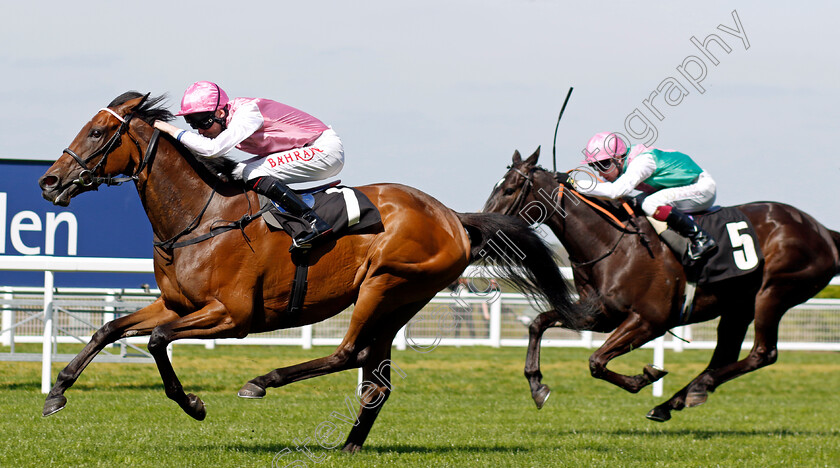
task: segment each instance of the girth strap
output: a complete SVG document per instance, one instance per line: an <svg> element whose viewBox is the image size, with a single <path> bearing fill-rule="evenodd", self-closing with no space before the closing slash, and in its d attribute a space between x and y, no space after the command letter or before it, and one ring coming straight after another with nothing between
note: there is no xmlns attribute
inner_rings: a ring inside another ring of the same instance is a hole
<svg viewBox="0 0 840 468"><path fill-rule="evenodd" d="M244 228L253 221L258 218L270 208L264 207L255 213L242 216L239 220L233 221L223 225L210 227L209 232L189 239L184 241L177 242L178 239L194 230L198 225L193 223L181 232L166 241L154 242L154 246L162 248L164 250L168 251L202 242L218 235L235 229L239 229L244 233ZM206 210L207 204L201 213L202 215ZM200 219L201 214L196 219Z"/></svg>
<svg viewBox="0 0 840 468"><path fill-rule="evenodd" d="M308 266L309 257L308 250L300 254L293 254L292 259L296 266L295 274L291 286L291 290L289 303L287 309L287 314L297 314L302 310L303 304L308 288L308 281L307 281L309 265Z"/></svg>

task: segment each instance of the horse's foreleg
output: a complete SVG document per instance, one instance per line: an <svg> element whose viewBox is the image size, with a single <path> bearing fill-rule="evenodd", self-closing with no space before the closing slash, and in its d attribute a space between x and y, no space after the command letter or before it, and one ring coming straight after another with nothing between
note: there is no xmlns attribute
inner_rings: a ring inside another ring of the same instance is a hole
<svg viewBox="0 0 840 468"><path fill-rule="evenodd" d="M524 373L529 382L531 393L538 409L541 409L547 400L550 394L550 388L541 382L543 376L540 370L540 362L541 340L545 331L556 323L561 318L554 310L540 313L532 322L529 326L529 342L527 352L526 363Z"/></svg>
<svg viewBox="0 0 840 468"><path fill-rule="evenodd" d="M681 410L686 407L686 398L692 385L696 382L704 380L709 373L716 369L721 368L737 361L743 340L751 321L751 316L743 317L732 314L723 314L717 328L718 341L708 367L696 377L687 385L675 394L668 400L652 409L646 416L648 419L659 422L670 420L672 410ZM733 307L733 311L738 309Z"/></svg>
<svg viewBox="0 0 840 468"><path fill-rule="evenodd" d="M178 404L189 415L198 420L204 420L206 413L203 402L194 394L185 394L166 352L167 346L172 342L179 339L196 338L212 338L236 336L236 324L231 318L227 309L221 302L212 302L201 309L185 316L154 328L151 333L148 348L154 358L164 384L166 395Z"/></svg>
<svg viewBox="0 0 840 468"><path fill-rule="evenodd" d="M622 375L607 369L607 364L613 359L642 346L651 340L662 335L663 331L654 331L650 323L641 320L638 315L632 314L612 333L601 347L592 354L589 360L590 370L592 376L609 382L631 393L637 393L643 388L662 378L667 372L649 365L645 367L643 373L633 376Z"/></svg>
<svg viewBox="0 0 840 468"><path fill-rule="evenodd" d="M107 323L97 330L83 349L58 375L55 383L47 397L43 411L43 416L48 416L64 408L66 404L66 398L63 393L73 385L83 371L105 346L125 337L148 335L155 326L174 320L179 316L165 308L162 300L158 299L150 305L130 314Z"/></svg>

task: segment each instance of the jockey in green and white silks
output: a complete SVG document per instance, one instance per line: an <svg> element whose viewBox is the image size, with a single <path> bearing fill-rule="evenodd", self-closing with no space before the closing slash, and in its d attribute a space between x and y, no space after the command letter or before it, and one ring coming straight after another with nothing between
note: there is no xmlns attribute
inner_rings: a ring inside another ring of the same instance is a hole
<svg viewBox="0 0 840 468"><path fill-rule="evenodd" d="M711 207L716 197L716 185L712 177L686 154L672 150L664 150L638 145L628 148L620 138L609 132L603 132L594 136L587 145L586 158L583 162L599 172L607 180L597 182L586 188L578 187L582 193L592 196L613 199L625 197L635 189L648 194L641 205L642 211L655 219L666 222L673 230L690 241L688 252L690 258L694 261L713 252L717 246L713 238L696 224L692 218L684 214L703 211Z"/></svg>

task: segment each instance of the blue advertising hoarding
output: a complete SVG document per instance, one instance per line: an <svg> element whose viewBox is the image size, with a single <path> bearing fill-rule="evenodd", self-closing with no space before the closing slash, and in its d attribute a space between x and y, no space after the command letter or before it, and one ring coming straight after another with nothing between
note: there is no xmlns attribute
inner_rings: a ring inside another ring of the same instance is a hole
<svg viewBox="0 0 840 468"><path fill-rule="evenodd" d="M44 161L0 160L0 262L4 256L35 255L134 258L151 258L153 254L151 227L133 183L109 187L101 186L99 190L84 193L73 199L68 207L55 206L42 198L38 180L52 164ZM137 288L146 285L155 287L153 274L115 273L75 273L55 273L55 286L67 287ZM0 271L0 286L43 286L44 275L38 272Z"/></svg>

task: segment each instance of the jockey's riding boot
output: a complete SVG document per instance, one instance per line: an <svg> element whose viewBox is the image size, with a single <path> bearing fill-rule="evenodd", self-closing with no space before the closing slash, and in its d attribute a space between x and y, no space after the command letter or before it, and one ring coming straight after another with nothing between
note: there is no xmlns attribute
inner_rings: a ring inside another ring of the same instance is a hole
<svg viewBox="0 0 840 468"><path fill-rule="evenodd" d="M713 238L705 231L697 225L691 217L677 210L672 208L665 221L674 231L689 240L688 255L692 261L696 261L705 256L711 255L717 248L717 244Z"/></svg>
<svg viewBox="0 0 840 468"><path fill-rule="evenodd" d="M293 245L289 250L310 248L315 240L332 232L332 227L322 219L291 189L276 178L265 176L258 179L253 185L254 191L275 201L290 214L302 219L309 224L309 229L296 236L293 240Z"/></svg>

